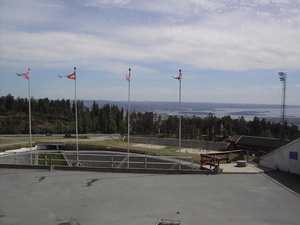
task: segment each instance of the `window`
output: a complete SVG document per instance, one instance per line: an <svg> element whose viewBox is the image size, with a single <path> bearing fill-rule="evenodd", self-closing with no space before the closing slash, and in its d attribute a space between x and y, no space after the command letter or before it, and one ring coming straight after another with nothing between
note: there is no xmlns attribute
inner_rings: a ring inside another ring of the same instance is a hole
<svg viewBox="0 0 300 225"><path fill-rule="evenodd" d="M298 160L298 152L289 152L289 159L293 159Z"/></svg>

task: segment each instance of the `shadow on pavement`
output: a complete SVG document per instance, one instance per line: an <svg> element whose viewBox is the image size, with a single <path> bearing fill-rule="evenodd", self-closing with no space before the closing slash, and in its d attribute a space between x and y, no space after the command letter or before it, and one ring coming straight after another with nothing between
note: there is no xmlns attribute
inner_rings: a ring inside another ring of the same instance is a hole
<svg viewBox="0 0 300 225"><path fill-rule="evenodd" d="M266 177L272 178L275 181L279 183L279 185L282 185L289 189L298 194L298 197L300 197L300 175L294 174L289 173L280 171L272 171L268 172L265 172Z"/></svg>

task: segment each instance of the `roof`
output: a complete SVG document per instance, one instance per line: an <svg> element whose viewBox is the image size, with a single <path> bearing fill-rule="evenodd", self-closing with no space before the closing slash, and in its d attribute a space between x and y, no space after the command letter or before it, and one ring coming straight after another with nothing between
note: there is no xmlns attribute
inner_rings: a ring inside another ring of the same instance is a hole
<svg viewBox="0 0 300 225"><path fill-rule="evenodd" d="M241 145L246 146L252 146L266 148L272 148L280 144L281 143L280 139L270 138L261 137L251 136L247 136L241 135L235 142L235 144L241 146ZM236 137L232 137L235 138L236 140Z"/></svg>
<svg viewBox="0 0 300 225"><path fill-rule="evenodd" d="M234 143L238 141L238 139L242 136L238 135L234 135L230 140L230 142L234 142Z"/></svg>

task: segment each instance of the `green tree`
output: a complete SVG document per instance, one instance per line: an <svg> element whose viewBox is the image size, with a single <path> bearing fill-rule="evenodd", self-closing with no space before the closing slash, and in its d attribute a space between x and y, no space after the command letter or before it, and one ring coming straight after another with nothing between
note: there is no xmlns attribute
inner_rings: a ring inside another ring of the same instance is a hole
<svg viewBox="0 0 300 225"><path fill-rule="evenodd" d="M5 107L8 112L15 112L15 103L14 96L13 96L10 94L9 94L6 96Z"/></svg>
<svg viewBox="0 0 300 225"><path fill-rule="evenodd" d="M261 131L260 136L261 137L273 138L273 136L270 130L269 129L265 129L267 130Z"/></svg>

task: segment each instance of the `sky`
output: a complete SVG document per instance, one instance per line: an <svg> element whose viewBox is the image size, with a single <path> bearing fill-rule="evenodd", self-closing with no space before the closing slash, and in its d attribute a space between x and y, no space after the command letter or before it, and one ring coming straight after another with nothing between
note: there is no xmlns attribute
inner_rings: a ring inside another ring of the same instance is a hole
<svg viewBox="0 0 300 225"><path fill-rule="evenodd" d="M25 73L30 67L30 95L36 99L42 98L57 99L75 99L75 81L65 78L60 78L56 75L67 75L73 73L76 66L76 99L90 100L127 101L129 85L125 78L131 68L130 101L171 101L175 102L179 100L179 81L172 78L182 70L181 94L183 102L245 103L266 104L282 104L282 83L277 72L286 72L286 105L300 105L300 0L140 0L0 0L0 96L12 95L23 98L28 97L28 81L15 73Z"/></svg>

